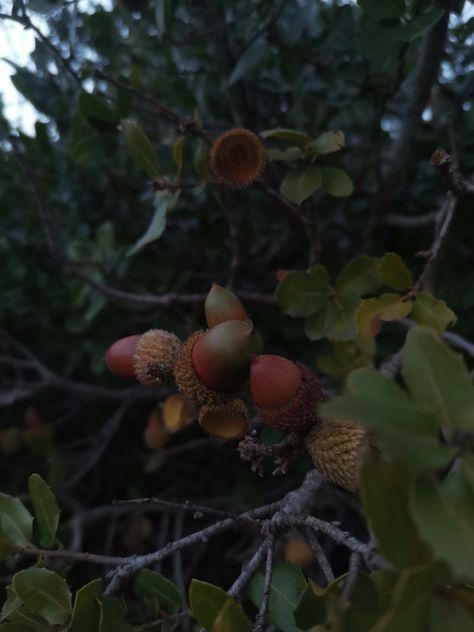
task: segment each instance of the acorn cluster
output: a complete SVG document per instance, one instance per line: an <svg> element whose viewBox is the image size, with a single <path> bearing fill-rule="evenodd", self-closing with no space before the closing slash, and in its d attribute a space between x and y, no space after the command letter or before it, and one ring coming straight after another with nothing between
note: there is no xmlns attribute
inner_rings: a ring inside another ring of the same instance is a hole
<svg viewBox="0 0 474 632"><path fill-rule="evenodd" d="M195 331L183 342L170 332L154 328L141 335L128 336L117 341L107 351L106 362L110 370L118 375L129 378L135 377L144 384L153 386L175 382L179 392L180 403L168 404L168 415L175 432L178 418L183 420L181 427L188 423L191 416L195 413L202 429L209 435L227 439L242 439L248 428L249 412L243 393L248 385L254 410L262 423L285 433L301 433L307 450L315 466L327 480L353 491L357 488L361 463L368 440L366 431L358 424L341 421L322 423L318 416L318 405L324 396L318 377L305 366L278 355L262 354L262 343L260 337L241 302L233 292L214 283L205 301L206 330ZM151 446L155 436L157 445L161 439L156 418L148 429L147 442Z"/></svg>

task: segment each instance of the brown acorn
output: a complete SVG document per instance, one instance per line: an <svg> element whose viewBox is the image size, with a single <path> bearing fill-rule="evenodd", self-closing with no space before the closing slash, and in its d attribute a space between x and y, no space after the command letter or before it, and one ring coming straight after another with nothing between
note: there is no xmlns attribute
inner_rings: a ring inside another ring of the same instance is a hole
<svg viewBox="0 0 474 632"><path fill-rule="evenodd" d="M261 340L251 321L232 320L223 322L204 333L196 343L192 351L192 364L197 376L207 387L219 392L234 392L239 389L247 378L251 361L262 349Z"/></svg>
<svg viewBox="0 0 474 632"><path fill-rule="evenodd" d="M162 412L162 417L165 428L170 433L175 433L180 431L189 425L196 416L196 409L193 401L189 399L180 393L175 393L166 398L163 405Z"/></svg>
<svg viewBox="0 0 474 632"><path fill-rule="evenodd" d="M113 343L107 350L105 358L105 362L110 371L116 375L122 377L129 379L135 379L135 374L133 362L133 357L140 335L132 335L120 339Z"/></svg>
<svg viewBox="0 0 474 632"><path fill-rule="evenodd" d="M248 317L246 311L238 297L230 290L214 283L211 288L207 296L205 303L205 314L208 327L212 328L223 322L231 320L240 320L245 321Z"/></svg>
<svg viewBox="0 0 474 632"><path fill-rule="evenodd" d="M196 331L188 337L177 357L173 370L176 383L181 393L186 397L196 402L200 405L211 403L223 403L229 400L230 396L224 393L219 393L207 387L197 376L192 363L192 352L196 343L205 333L201 331Z"/></svg>
<svg viewBox="0 0 474 632"><path fill-rule="evenodd" d="M232 398L226 404L216 405L209 404L202 407L199 413L199 423L202 429L209 435L225 439L240 439L246 432L248 425L248 409L244 401L239 398Z"/></svg>
<svg viewBox="0 0 474 632"><path fill-rule="evenodd" d="M178 355L174 369L174 376L179 389L183 394L201 405L211 403L215 404L227 402L240 388L247 377L251 360L261 349L261 341L251 322L247 321L226 321L205 332L196 332L189 337Z"/></svg>
<svg viewBox="0 0 474 632"><path fill-rule="evenodd" d="M318 425L311 429L305 440L305 444L315 467L329 482L337 484L352 492L356 491L359 486L360 478L360 470L365 453L371 443L369 434L363 426L351 421L341 421L337 420Z"/></svg>
<svg viewBox="0 0 474 632"><path fill-rule="evenodd" d="M218 137L212 145L210 153L210 160L211 168L216 178L228 186L238 188L248 186L254 182L261 174L266 164L266 152L263 144L256 134L247 129L241 128L235 128L227 131Z"/></svg>
<svg viewBox="0 0 474 632"><path fill-rule="evenodd" d="M133 356L133 363L135 375L140 382L147 385L158 385L169 383L173 378L173 367L177 356L182 346L181 342L177 336L170 332L164 330L152 329L140 336L135 348Z"/></svg>
<svg viewBox="0 0 474 632"><path fill-rule="evenodd" d="M276 355L260 355L253 360L250 371L250 389L255 403L256 413L264 424L286 432L302 430L317 422L317 405L323 396L318 378L306 367Z"/></svg>

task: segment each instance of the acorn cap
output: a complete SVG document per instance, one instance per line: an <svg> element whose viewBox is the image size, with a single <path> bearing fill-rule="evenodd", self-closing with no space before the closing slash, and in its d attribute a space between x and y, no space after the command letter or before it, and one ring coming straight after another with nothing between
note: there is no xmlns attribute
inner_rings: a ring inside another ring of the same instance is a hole
<svg viewBox="0 0 474 632"><path fill-rule="evenodd" d="M108 348L105 357L105 362L110 371L116 375L122 377L129 379L135 379L135 373L133 363L133 357L140 335L133 335L119 339Z"/></svg>
<svg viewBox="0 0 474 632"><path fill-rule="evenodd" d="M232 320L223 322L205 332L196 342L192 350L192 364L196 374L203 384L216 392L235 392L240 388L248 376L251 360L261 351L262 345L261 340L251 321Z"/></svg>
<svg viewBox="0 0 474 632"><path fill-rule="evenodd" d="M197 376L192 363L192 352L196 343L205 333L201 331L196 331L188 337L178 354L173 370L176 383L181 393L186 397L201 405L208 404L221 404L227 402L232 396L225 393L219 393L207 387Z"/></svg>
<svg viewBox="0 0 474 632"><path fill-rule="evenodd" d="M232 291L217 284L214 282L207 296L204 307L205 311L206 321L209 328L212 328L222 322L232 320L247 320L247 315L246 310L239 299Z"/></svg>
<svg viewBox="0 0 474 632"><path fill-rule="evenodd" d="M233 398L223 405L206 405L202 407L199 413L199 423L202 429L209 435L225 439L240 439L246 432L248 425L248 409L244 401L239 398Z"/></svg>
<svg viewBox="0 0 474 632"><path fill-rule="evenodd" d="M241 128L236 128L227 131L217 138L211 147L210 156L211 169L216 178L229 186L238 188L247 186L253 183L262 173L266 163L266 152L263 144L257 135L247 129Z"/></svg>
<svg viewBox="0 0 474 632"><path fill-rule="evenodd" d="M370 438L366 429L357 423L349 421L331 421L314 427L308 434L305 440L305 444L315 467L329 482L337 484L352 492L357 490L360 480L360 470L365 453L370 443Z"/></svg>
<svg viewBox="0 0 474 632"><path fill-rule="evenodd" d="M165 428L170 433L174 433L178 432L190 424L195 417L197 412L193 401L189 399L180 393L176 393L166 398L163 405L162 412L162 417Z"/></svg>
<svg viewBox="0 0 474 632"><path fill-rule="evenodd" d="M252 362L250 370L250 389L255 403L260 407L267 409L278 408L286 405L296 393L301 384L302 378L301 369L293 362L281 356L266 354L256 356Z"/></svg>
<svg viewBox="0 0 474 632"><path fill-rule="evenodd" d="M157 329L153 329L144 333L137 342L133 356L133 365L135 374L138 380L144 384L149 385L159 385L171 382L173 378L173 368L177 355L183 345L176 335L168 331Z"/></svg>
<svg viewBox="0 0 474 632"><path fill-rule="evenodd" d="M150 413L144 433L144 440L149 449L156 450L164 446L168 438L168 433L162 419L157 411Z"/></svg>
<svg viewBox="0 0 474 632"><path fill-rule="evenodd" d="M291 398L283 405L277 408L273 407L267 408L255 404L255 412L264 424L285 432L301 431L318 422L317 409L318 404L324 397L319 380L315 374L310 371L307 367L298 363L296 365L301 373L301 383ZM272 388L269 384L268 389Z"/></svg>

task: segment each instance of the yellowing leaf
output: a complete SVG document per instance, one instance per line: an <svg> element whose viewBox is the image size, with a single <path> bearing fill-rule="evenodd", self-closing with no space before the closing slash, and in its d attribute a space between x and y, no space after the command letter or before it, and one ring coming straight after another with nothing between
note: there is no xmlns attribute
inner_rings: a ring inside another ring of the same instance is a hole
<svg viewBox="0 0 474 632"><path fill-rule="evenodd" d="M363 335L375 335L380 331L381 321L391 321L403 318L410 313L413 304L409 301L404 301L402 296L398 294L384 294L380 297L363 300L358 309L355 316L355 320L358 332Z"/></svg>

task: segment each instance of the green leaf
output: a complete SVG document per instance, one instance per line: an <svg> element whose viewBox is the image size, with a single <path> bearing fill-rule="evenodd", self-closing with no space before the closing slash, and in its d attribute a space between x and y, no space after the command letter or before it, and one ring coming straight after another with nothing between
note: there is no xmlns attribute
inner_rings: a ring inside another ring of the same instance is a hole
<svg viewBox="0 0 474 632"><path fill-rule="evenodd" d="M19 572L14 575L12 582L13 590L24 603L35 613L43 617L48 623L59 625L63 624L68 620L71 613L71 593L65 581L56 574L43 568L37 568L33 567Z"/></svg>
<svg viewBox="0 0 474 632"><path fill-rule="evenodd" d="M360 297L350 293L338 293L330 297L326 307L325 330L325 336L331 340L344 341L353 339L356 335L356 329L354 321L355 314L360 302Z"/></svg>
<svg viewBox="0 0 474 632"><path fill-rule="evenodd" d="M447 429L474 430L474 388L461 355L454 352L446 346L432 330L419 326L414 326L408 334L402 352L402 376L414 400L421 406L431 411L441 426Z"/></svg>
<svg viewBox="0 0 474 632"><path fill-rule="evenodd" d="M405 301L401 295L397 294L386 293L377 298L372 298L363 300L359 307L355 316L355 321L358 332L363 335L370 335L374 336L379 333L382 321L389 321L398 320L405 317L410 313L412 306L411 301Z"/></svg>
<svg viewBox="0 0 474 632"><path fill-rule="evenodd" d="M327 294L329 287L329 278L326 269L321 266L316 266L311 272L297 271L291 271L287 272L284 278L277 288L276 293L276 298L283 312L294 317L305 317L319 310L326 305L328 299Z"/></svg>
<svg viewBox="0 0 474 632"><path fill-rule="evenodd" d="M351 292L360 296L376 291L382 285L382 280L379 268L379 260L375 257L370 257L364 255L351 260L343 269L338 276L336 282L336 289L340 291Z"/></svg>
<svg viewBox="0 0 474 632"><path fill-rule="evenodd" d="M426 548L420 540L415 526L408 510L408 500L409 488L413 474L404 462L396 461L389 462L372 454L365 462L361 474L361 495L362 501L371 532L375 535L381 554L397 568L403 569L408 566L425 563L429 558Z"/></svg>
<svg viewBox="0 0 474 632"><path fill-rule="evenodd" d="M39 533L39 542L42 547L49 548L54 546L61 511L50 488L44 480L37 474L32 474L29 478L29 493L33 505Z"/></svg>
<svg viewBox="0 0 474 632"><path fill-rule="evenodd" d="M160 238L164 231L166 226L166 216L168 209L169 199L167 193L161 193L156 195L157 202L154 215L145 233L127 252L127 257L133 256L142 250L148 244Z"/></svg>
<svg viewBox="0 0 474 632"><path fill-rule="evenodd" d="M474 490L463 477L461 473L453 469L445 480L441 482L433 476L421 476L414 481L410 494L410 512L419 532L420 536L430 547L433 553L437 558L446 562L458 576L472 581L474 577Z"/></svg>
<svg viewBox="0 0 474 632"><path fill-rule="evenodd" d="M311 142L306 149L312 151L318 155L325 155L339 151L345 147L345 137L342 131L336 132L326 132L322 134L312 142Z"/></svg>
<svg viewBox="0 0 474 632"><path fill-rule="evenodd" d="M294 611L294 620L297 627L303 630L307 630L313 626L325 624L327 610L324 598L327 593L328 586L324 589L320 587L311 581L309 581Z"/></svg>
<svg viewBox="0 0 474 632"><path fill-rule="evenodd" d="M269 48L266 42L260 38L242 53L227 82L229 86L241 79L246 77L247 75L264 61L269 52Z"/></svg>
<svg viewBox="0 0 474 632"><path fill-rule="evenodd" d="M146 569L143 569L136 577L134 581L134 589L137 595L143 597L147 596L152 597L156 597L164 611L170 614L175 613L182 605L182 598L180 593L176 586L162 575L160 573Z"/></svg>
<svg viewBox="0 0 474 632"><path fill-rule="evenodd" d="M297 147L289 147L284 150L273 148L267 150L267 156L269 161L292 161L297 160L303 157L304 153Z"/></svg>
<svg viewBox="0 0 474 632"><path fill-rule="evenodd" d="M381 23L370 24L360 29L357 39L359 49L362 54L371 57L393 54L394 50L404 43L404 35L403 30L398 22L392 21L389 23L385 22Z"/></svg>
<svg viewBox="0 0 474 632"><path fill-rule="evenodd" d="M433 417L415 406L404 390L394 382L371 369L361 368L350 373L346 381L346 393L341 397L320 405L319 412L322 417L329 419L350 419L358 421L377 433L377 443L388 455L405 458L413 470L445 466L453 457L456 449L439 443L438 438L438 425Z"/></svg>
<svg viewBox="0 0 474 632"><path fill-rule="evenodd" d="M280 192L289 200L299 205L321 187L322 181L321 174L322 170L314 165L298 167L289 172L282 181L280 188Z"/></svg>
<svg viewBox="0 0 474 632"><path fill-rule="evenodd" d="M422 12L405 25L403 27L402 31L404 41L412 41L422 35L427 30L437 23L445 13L445 10L441 8L434 8Z"/></svg>
<svg viewBox="0 0 474 632"><path fill-rule="evenodd" d="M98 632L131 632L131 627L127 622L125 618L125 607L122 602L115 598L105 596L99 601L100 615L99 627Z"/></svg>
<svg viewBox="0 0 474 632"><path fill-rule="evenodd" d="M194 167L201 181L205 181L208 179L209 175L208 154L206 145L202 139L198 139L196 150L194 156Z"/></svg>
<svg viewBox="0 0 474 632"><path fill-rule="evenodd" d="M352 194L353 190L353 184L351 179L346 172L339 169L328 167L324 167L320 169L320 173L322 180L322 188L329 194L336 197L346 197Z"/></svg>
<svg viewBox="0 0 474 632"><path fill-rule="evenodd" d="M28 625L24 623L5 623L0 625L0 632L41 632L36 625Z"/></svg>
<svg viewBox="0 0 474 632"><path fill-rule="evenodd" d="M102 578L98 578L81 587L76 593L70 626L70 632L91 632L98 629L100 620L100 613L99 598L102 594L103 588Z"/></svg>
<svg viewBox="0 0 474 632"><path fill-rule="evenodd" d="M402 630L411 631L428 629L426 625L427 608L431 599L431 589L436 577L436 568L432 565L426 564L404 570L400 575L394 589L390 606L386 613L374 627L372 632L398 632Z"/></svg>
<svg viewBox="0 0 474 632"><path fill-rule="evenodd" d="M172 150L172 157L177 169L177 176L181 173L183 161L184 145L186 140L186 136L180 136L173 145Z"/></svg>
<svg viewBox="0 0 474 632"><path fill-rule="evenodd" d="M32 528L33 518L29 512L21 502L17 499L0 492L0 559L3 559L6 553L18 547L24 547L30 543L32 535Z"/></svg>
<svg viewBox="0 0 474 632"><path fill-rule="evenodd" d="M411 318L419 324L433 328L436 332L440 334L450 325L456 322L457 318L453 311L449 309L444 301L439 299L435 299L428 291L422 291L418 293L410 314Z"/></svg>
<svg viewBox="0 0 474 632"><path fill-rule="evenodd" d="M237 621L244 621L246 618L242 611L238 615L236 609L241 610L234 600L222 589L209 583L193 579L189 591L189 601L192 614L196 621L204 627L207 632L214 632L214 625L221 615L219 632L224 632L222 621L231 620L233 624ZM243 632L250 628L243 627ZM222 614L225 608L227 613ZM234 604L229 606L229 602Z"/></svg>
<svg viewBox="0 0 474 632"><path fill-rule="evenodd" d="M307 582L300 568L287 562L274 565L273 571L269 603L269 620L282 632L295 632L299 629L295 626L293 613L299 602L306 588ZM257 608L260 606L263 597L264 579L264 574L261 570L253 575L248 585L247 591L250 598Z"/></svg>
<svg viewBox="0 0 474 632"><path fill-rule="evenodd" d="M249 619L247 618L242 609L233 599L229 599L217 616L212 627L212 632L251 632L252 628L252 625Z"/></svg>
<svg viewBox="0 0 474 632"><path fill-rule="evenodd" d="M79 97L79 110L82 116L86 118L99 129L115 129L118 123L117 117L115 113L102 98L98 97L87 92L83 91Z"/></svg>
<svg viewBox="0 0 474 632"><path fill-rule="evenodd" d="M8 585L6 589L7 598L3 605L0 615L0 622L2 622L9 618L23 603L19 598Z"/></svg>
<svg viewBox="0 0 474 632"><path fill-rule="evenodd" d="M401 18L405 10L405 0L385 0L384 2L380 2L380 0L358 0L358 4L364 12L364 24L386 20L393 18Z"/></svg>
<svg viewBox="0 0 474 632"><path fill-rule="evenodd" d="M121 120L121 127L129 152L139 166L153 179L159 177L160 173L159 161L153 146L150 140L136 122L132 120Z"/></svg>
<svg viewBox="0 0 474 632"><path fill-rule="evenodd" d="M412 274L405 265L400 256L394 253L385 253L380 262L380 271L384 284L395 290L402 291L408 288L412 285Z"/></svg>
<svg viewBox="0 0 474 632"><path fill-rule="evenodd" d="M298 148L303 149L309 144L312 140L311 136L299 131L291 129L283 128L275 128L260 132L260 136L263 138L274 138L287 141L295 144Z"/></svg>

